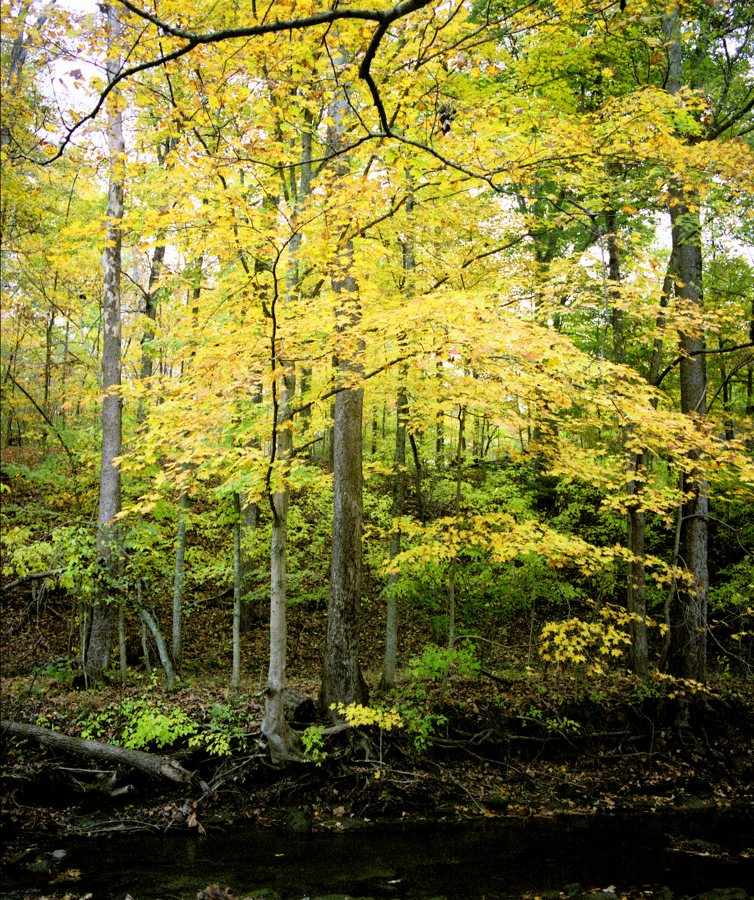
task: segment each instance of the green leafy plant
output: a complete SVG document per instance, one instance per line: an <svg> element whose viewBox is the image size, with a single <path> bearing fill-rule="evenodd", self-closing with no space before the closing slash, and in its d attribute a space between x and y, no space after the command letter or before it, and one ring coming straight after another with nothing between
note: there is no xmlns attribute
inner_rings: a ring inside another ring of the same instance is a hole
<svg viewBox="0 0 754 900"><path fill-rule="evenodd" d="M119 717L118 711L112 707L106 707L106 708L95 712L91 712L80 724L80 732L82 737L89 740L100 740L105 736L109 734L114 727Z"/></svg>
<svg viewBox="0 0 754 900"><path fill-rule="evenodd" d="M180 709L163 709L145 699L125 700L121 707L121 712L125 719L123 734L123 745L128 748L141 749L154 745L160 747L171 745L183 738L190 738L197 734L198 726Z"/></svg>
<svg viewBox="0 0 754 900"><path fill-rule="evenodd" d="M219 756L230 755L233 741L243 740L242 714L240 708L232 704L214 703L210 712L210 722L199 731L189 737L189 746L193 748L203 746L209 753Z"/></svg>
<svg viewBox="0 0 754 900"><path fill-rule="evenodd" d="M60 656L46 665L45 667L39 670L39 674L56 680L63 684L70 684L73 679L75 672L71 665L71 661L68 657Z"/></svg>
<svg viewBox="0 0 754 900"><path fill-rule="evenodd" d="M479 673L480 664L475 655L473 647L467 643L451 649L435 646L426 647L421 656L415 657L410 661L406 671L407 677L413 681L432 680L437 681L442 679L451 667L457 674L467 677L472 677Z"/></svg>
<svg viewBox="0 0 754 900"><path fill-rule="evenodd" d="M327 753L324 749L324 727L320 725L311 725L302 733L301 737L305 750L306 754L315 764L319 768L322 764L323 760L327 758Z"/></svg>

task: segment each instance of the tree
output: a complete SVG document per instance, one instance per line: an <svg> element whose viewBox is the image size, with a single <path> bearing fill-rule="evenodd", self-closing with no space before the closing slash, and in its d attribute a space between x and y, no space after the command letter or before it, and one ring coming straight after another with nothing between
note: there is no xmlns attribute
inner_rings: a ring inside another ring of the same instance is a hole
<svg viewBox="0 0 754 900"><path fill-rule="evenodd" d="M113 98L108 115L108 141L110 160L107 215L107 231L103 257L102 424L101 459L97 543L97 585L85 661L86 675L96 680L101 679L109 663L113 634L114 611L121 595L122 557L120 530L116 520L121 508L121 479L118 459L122 452L121 338L121 293L120 289L125 147L117 92ZM108 81L112 82L120 67L119 51L121 28L119 9L112 4L106 7L108 35L107 69Z"/></svg>
<svg viewBox="0 0 754 900"><path fill-rule="evenodd" d="M326 645L320 700L321 709L328 712L333 704L368 703L368 690L359 666L359 624L361 609L362 574L363 487L362 460L363 365L359 358L358 328L361 316L358 286L353 273L354 249L352 237L343 235L352 227L347 205L336 225L341 235L334 255L331 281L338 333L344 337L343 348L338 354L337 383L333 429L333 535ZM337 158L346 146L348 103L344 88L337 88L330 108L327 146L330 157ZM335 162L335 181L348 177L347 163ZM341 71L347 63L347 53L341 48L335 61Z"/></svg>

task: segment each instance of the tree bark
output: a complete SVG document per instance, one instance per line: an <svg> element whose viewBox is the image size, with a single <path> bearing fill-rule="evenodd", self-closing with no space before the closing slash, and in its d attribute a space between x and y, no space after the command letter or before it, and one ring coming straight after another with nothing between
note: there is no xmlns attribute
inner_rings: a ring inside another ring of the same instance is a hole
<svg viewBox="0 0 754 900"><path fill-rule="evenodd" d="M289 493L288 474L293 448L291 401L295 395L295 368L289 360L279 360L276 311L274 300L271 304L273 327L270 351L274 391L280 390L279 400L273 403L273 411L276 416L273 426L273 458L270 465L277 460L282 469L282 484L271 496L272 519L270 561L271 584L270 591L270 654L267 684L265 690L265 712L261 730L267 739L271 762L278 765L302 758L301 740L285 718L284 700L287 647L287 532ZM284 303L288 305L293 303L300 285L299 260L302 238L300 229L302 216L311 188L311 134L306 130L302 137L302 161L300 182L297 186L295 175L291 177L294 211L292 219L293 234L289 243ZM279 383L277 379L278 359L282 370Z"/></svg>
<svg viewBox="0 0 754 900"><path fill-rule="evenodd" d="M233 538L233 565L234 577L233 600L232 633L232 666L231 689L234 694L238 693L240 685L241 619L241 505L239 493L235 492L233 497L234 513Z"/></svg>
<svg viewBox="0 0 754 900"><path fill-rule="evenodd" d="M627 611L639 617L630 622L631 645L630 656L631 671L642 681L646 682L648 678L648 648L646 614L645 540L645 515L642 507L644 486L646 479L646 465L644 452L633 448L634 425L630 424L622 428L622 440L626 455L627 546L632 556L627 568L627 590L626 599ZM621 276L620 257L617 239L617 219L614 209L605 213L607 237L614 357L617 363L626 365L624 314L621 305Z"/></svg>
<svg viewBox="0 0 754 900"><path fill-rule="evenodd" d="M396 424L391 516L393 521L390 537L389 557L391 562L401 553L401 532L395 521L403 516L406 478L406 443L408 408L409 400L405 384L407 369L404 365L401 369L401 384L398 391L396 406ZM386 639L383 669L378 689L384 692L394 688L398 638L398 601L397 592L398 572L389 572L386 589ZM410 194L405 205L409 224L409 233L402 245L406 303L410 302L413 295L413 282L415 266L414 217L414 198Z"/></svg>
<svg viewBox="0 0 754 900"><path fill-rule="evenodd" d="M688 453L689 468L680 474L682 503L681 511L679 559L685 571L685 578L677 584L671 602L671 639L669 660L672 673L685 678L703 681L706 675L706 633L709 580L708 573L708 505L707 484L698 450ZM680 368L681 410L701 427L707 412L707 383L704 338L698 335L693 321L702 305L702 279L701 224L698 195L679 174L670 177L669 202L673 251L676 258L675 298L681 320L686 315L692 320L690 331L680 335L681 364ZM668 60L667 92L673 96L682 90L682 45L679 13L675 5L663 16L662 25L667 44Z"/></svg>
<svg viewBox="0 0 754 900"><path fill-rule="evenodd" d="M39 726L13 722L2 719L0 723L2 729L16 736L37 741L60 752L92 758L120 765L126 765L144 772L155 778L161 778L183 784L190 783L194 775L171 759L146 752L65 735Z"/></svg>
<svg viewBox="0 0 754 900"><path fill-rule="evenodd" d="M186 515L190 508L190 504L187 487L185 485L181 490L179 502L173 591L172 614L172 658L174 666L180 671L182 656L182 602L185 578L185 564L186 532L187 528Z"/></svg>
<svg viewBox="0 0 754 900"><path fill-rule="evenodd" d="M144 622L152 635L156 645L162 666L166 676L166 686L169 691L175 690L177 678L161 632L158 624L154 616L142 605L139 610L142 621Z"/></svg>
<svg viewBox="0 0 754 900"><path fill-rule="evenodd" d="M339 354L338 379L341 389L336 396L333 429L333 532L327 631L323 676L319 702L322 711L333 718L331 704L367 704L369 695L359 664L359 642L362 575L363 482L362 469L362 451L363 388L359 383L363 375L359 346L349 353ZM331 285L335 303L337 327L340 333L356 329L361 321L361 307L353 266L354 249L352 239L340 242L331 273ZM332 123L328 128L327 144L330 155L340 154L346 144L346 121L349 114L348 98L340 85L328 110ZM342 182L348 175L348 165L340 162L336 166L335 183ZM347 62L345 51L341 51L335 63L343 67ZM342 221L344 230L349 227L347 208Z"/></svg>
<svg viewBox="0 0 754 900"><path fill-rule="evenodd" d="M449 658L444 672L439 695L439 703L443 706L452 668L451 657L455 642L456 598L455 588L456 584L457 562L458 553L457 548L450 562L447 589L448 628L447 633L447 648L449 652ZM465 428L466 408L462 406L459 410L459 427L456 480L456 488L454 504L454 516L456 527L460 527L460 507L462 484L463 459L465 447Z"/></svg>
<svg viewBox="0 0 754 900"><path fill-rule="evenodd" d="M408 408L408 396L404 385L400 387L397 398L396 429L391 516L393 520L390 538L389 557L391 562L401 553L401 533L396 521L403 515L406 477L406 423ZM379 690L384 692L394 688L398 638L398 608L397 585L399 574L391 571L388 577L386 588L386 633L385 654Z"/></svg>
<svg viewBox="0 0 754 900"><path fill-rule="evenodd" d="M102 259L103 271L102 415L101 461L97 541L96 548L97 570L92 625L86 652L85 665L87 677L97 680L102 678L110 660L116 606L120 592L120 581L122 566L119 528L114 521L121 507L121 481L119 465L115 461L122 453L121 344L121 297L120 292L122 223L124 208L124 144L121 115L117 105L119 99L117 89L108 116L110 167L107 212L108 225ZM114 79L120 66L119 44L121 29L118 6L105 6L108 22L108 47L107 74L109 82Z"/></svg>

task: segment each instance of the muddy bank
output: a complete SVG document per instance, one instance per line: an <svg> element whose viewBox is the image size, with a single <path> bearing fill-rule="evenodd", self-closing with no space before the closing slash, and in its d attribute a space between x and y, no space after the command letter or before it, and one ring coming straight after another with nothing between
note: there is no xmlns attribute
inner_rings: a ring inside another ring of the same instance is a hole
<svg viewBox="0 0 754 900"><path fill-rule="evenodd" d="M614 812L655 814L666 810L747 814L754 802L754 712L742 693L701 696L691 701L691 728L681 732L674 728L674 699L621 696L611 681L611 695L561 685L559 702L516 683L502 696L482 681L457 683L452 702L442 707L426 746L417 746L416 735L407 729L380 734L377 727L354 729L326 738L319 757L278 770L269 766L260 729L262 711L258 698L248 697L238 702L236 731L222 755L205 745L190 747L185 741L154 749L175 759L192 777L188 784L167 783L128 766L80 757L6 734L0 780L2 825L15 829L55 834L160 829L206 831L249 824L290 825L292 830L306 832L338 822L449 821ZM102 691L92 695L73 692L27 696L19 708L23 718L70 734L81 733L83 721L110 723L99 739L119 742L117 710L122 708L123 696ZM193 688L174 695L168 702L196 722L218 701L216 695ZM302 732L310 723L296 724Z"/></svg>

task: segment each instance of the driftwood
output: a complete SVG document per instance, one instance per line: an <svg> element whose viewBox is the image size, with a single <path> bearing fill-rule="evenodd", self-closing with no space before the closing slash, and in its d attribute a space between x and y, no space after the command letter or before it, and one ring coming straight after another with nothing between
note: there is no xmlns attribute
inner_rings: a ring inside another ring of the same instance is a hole
<svg viewBox="0 0 754 900"><path fill-rule="evenodd" d="M153 777L164 778L177 783L187 783L192 780L193 774L171 759L151 753L65 735L42 727L0 719L0 727L6 732L24 738L36 740L44 745L60 751L129 766L142 771Z"/></svg>

